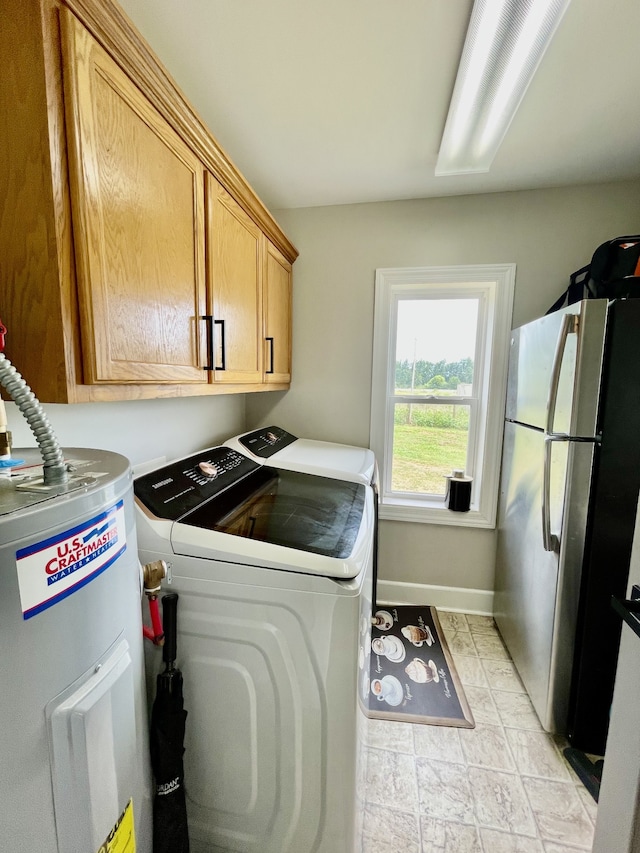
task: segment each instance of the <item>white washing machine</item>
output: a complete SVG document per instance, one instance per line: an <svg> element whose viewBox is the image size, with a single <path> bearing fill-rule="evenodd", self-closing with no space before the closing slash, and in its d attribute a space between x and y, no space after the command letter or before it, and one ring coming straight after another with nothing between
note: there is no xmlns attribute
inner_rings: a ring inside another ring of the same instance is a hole
<svg viewBox="0 0 640 853"><path fill-rule="evenodd" d="M229 447L216 447L170 464L135 480L138 538L141 560L165 559L170 565L171 589L179 594L177 664L183 672L187 717L185 786L192 853L208 853L211 849L251 853L353 853L357 814L357 764L363 750L364 715L356 692L368 688L375 493L368 485L262 466Z"/></svg>
<svg viewBox="0 0 640 853"><path fill-rule="evenodd" d="M269 426L236 436L227 440L224 445L232 447L260 464L266 464L284 470L296 471L370 485L375 493L373 577L373 605L376 601L378 570L378 547L379 525L378 521L379 479L377 462L373 451L367 448L336 443L299 438L277 426Z"/></svg>
<svg viewBox="0 0 640 853"><path fill-rule="evenodd" d="M314 440L299 438L277 426L270 426L230 438L224 445L233 448L262 464L267 464L283 469L302 472L367 484L377 489L378 475L374 453L367 448Z"/></svg>

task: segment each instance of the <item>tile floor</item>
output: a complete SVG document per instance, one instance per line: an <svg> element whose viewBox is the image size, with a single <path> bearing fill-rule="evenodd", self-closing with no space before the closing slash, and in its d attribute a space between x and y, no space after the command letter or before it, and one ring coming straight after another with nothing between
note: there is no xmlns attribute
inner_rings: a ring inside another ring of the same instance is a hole
<svg viewBox="0 0 640 853"><path fill-rule="evenodd" d="M564 741L544 733L491 617L437 611L476 722L475 730L374 720L367 721L368 746L361 853L574 853L591 850L597 806L563 757Z"/></svg>

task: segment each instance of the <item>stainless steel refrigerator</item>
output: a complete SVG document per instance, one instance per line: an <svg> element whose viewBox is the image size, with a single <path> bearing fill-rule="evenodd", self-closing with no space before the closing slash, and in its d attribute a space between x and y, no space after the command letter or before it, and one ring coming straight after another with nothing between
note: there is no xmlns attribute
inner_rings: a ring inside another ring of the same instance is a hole
<svg viewBox="0 0 640 853"><path fill-rule="evenodd" d="M625 596L640 479L640 300L585 300L521 327L512 332L499 512L495 604L495 619L545 730L565 734L574 748L599 755L604 754L620 636L620 622L610 605L611 595Z"/></svg>

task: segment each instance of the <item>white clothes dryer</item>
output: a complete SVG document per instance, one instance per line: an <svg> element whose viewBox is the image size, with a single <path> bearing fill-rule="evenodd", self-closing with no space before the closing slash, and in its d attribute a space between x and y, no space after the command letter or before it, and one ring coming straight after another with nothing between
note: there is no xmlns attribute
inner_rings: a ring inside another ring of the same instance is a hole
<svg viewBox="0 0 640 853"><path fill-rule="evenodd" d="M303 472L355 482L361 482L377 489L378 477L376 461L373 451L367 448L322 441L300 438L277 426L269 426L233 437L226 441L225 445L233 448L262 464L268 464L283 469Z"/></svg>
<svg viewBox="0 0 640 853"><path fill-rule="evenodd" d="M353 853L357 818L357 767L363 768L365 717L356 693L368 688L374 516L374 491L365 485L260 465L228 447L215 447L168 465L135 480L138 538L141 560L165 559L170 565L171 590L178 593L178 665L183 674L187 728L185 744L185 786L192 853L205 853L212 849L253 853Z"/></svg>

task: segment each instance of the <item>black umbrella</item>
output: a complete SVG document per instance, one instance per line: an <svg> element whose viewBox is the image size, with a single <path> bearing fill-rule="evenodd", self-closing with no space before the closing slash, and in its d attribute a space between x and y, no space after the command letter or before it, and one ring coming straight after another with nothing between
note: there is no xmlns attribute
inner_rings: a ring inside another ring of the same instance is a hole
<svg viewBox="0 0 640 853"><path fill-rule="evenodd" d="M184 772L183 763L185 726L187 714L183 707L182 674L175 666L177 643L177 610L178 594L172 593L162 596L164 641L163 654L165 670L157 676L157 694L152 707L150 733L151 762L155 780L156 790L153 809L153 853L189 853L189 843L184 786Z"/></svg>

